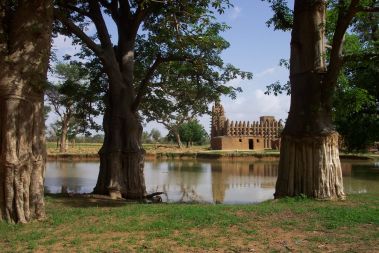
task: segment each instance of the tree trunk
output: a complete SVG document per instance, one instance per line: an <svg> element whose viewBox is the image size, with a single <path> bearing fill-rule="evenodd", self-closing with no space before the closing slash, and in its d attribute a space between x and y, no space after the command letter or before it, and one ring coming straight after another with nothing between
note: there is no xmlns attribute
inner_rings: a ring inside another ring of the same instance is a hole
<svg viewBox="0 0 379 253"><path fill-rule="evenodd" d="M0 22L0 32L6 32L6 43L2 35L0 39L0 176L0 219L4 219L10 222L17 222L24 223L34 219L41 219L45 217L44 200L44 176L46 152L45 147L44 122L43 89L45 83L49 57L52 21L52 2L47 0L32 0L28 1L19 1L14 14L5 17L0 14L0 19L7 19ZM8 30L1 26L6 23L11 24Z"/></svg>
<svg viewBox="0 0 379 253"><path fill-rule="evenodd" d="M337 199L344 198L341 168L338 149L338 135L335 131L332 122L331 111L332 97L333 91L330 79L326 79L325 44L325 1L303 0L295 0L294 25L292 32L290 70L291 92L291 104L288 119L282 133L279 169L275 197L294 196L303 194L309 197L321 199Z"/></svg>
<svg viewBox="0 0 379 253"><path fill-rule="evenodd" d="M106 70L109 77L110 84L107 107L104 117L103 124L105 135L103 146L99 152L100 158L100 169L97 183L93 193L102 194L108 194L113 198L120 198L141 199L145 197L146 191L143 169L144 163L144 151L141 141L143 128L138 113L132 109L135 96L132 83L133 77L134 54L133 52L134 44L131 42L130 50L126 53L123 59L123 73L118 72L118 66L107 66Z"/></svg>
<svg viewBox="0 0 379 253"><path fill-rule="evenodd" d="M60 140L60 150L58 150L62 153L66 153L67 151L67 141L68 127L69 121L65 115L64 118L62 122L62 126Z"/></svg>
<svg viewBox="0 0 379 253"><path fill-rule="evenodd" d="M180 138L180 134L176 131L174 131L174 135L178 146L181 150L182 147L182 143Z"/></svg>
<svg viewBox="0 0 379 253"><path fill-rule="evenodd" d="M123 198L141 199L146 195L145 184L143 172L144 160L144 151L141 144L142 126L139 121L138 114L127 110L127 107L122 107L123 115L128 115L125 117L110 117L112 108L109 108L105 114L103 123L105 136L103 145L99 152L100 158L100 170L98 180L93 192L99 194L108 194L113 198Z"/></svg>

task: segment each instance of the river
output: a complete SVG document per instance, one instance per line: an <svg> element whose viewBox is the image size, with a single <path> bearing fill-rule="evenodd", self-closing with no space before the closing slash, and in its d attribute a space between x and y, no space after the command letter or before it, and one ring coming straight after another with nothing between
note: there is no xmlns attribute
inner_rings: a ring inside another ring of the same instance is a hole
<svg viewBox="0 0 379 253"><path fill-rule="evenodd" d="M154 161L146 161L144 170L147 192L163 191L162 199L166 202L194 202L234 204L239 203L257 203L273 198L274 189L277 175L278 162L274 162L202 160L158 160ZM45 191L51 193L58 193L62 190L75 193L89 193L94 188L98 174L99 162L76 162L58 161L56 162L48 162L45 177ZM342 166L344 181L345 193L379 193L379 161L342 161Z"/></svg>

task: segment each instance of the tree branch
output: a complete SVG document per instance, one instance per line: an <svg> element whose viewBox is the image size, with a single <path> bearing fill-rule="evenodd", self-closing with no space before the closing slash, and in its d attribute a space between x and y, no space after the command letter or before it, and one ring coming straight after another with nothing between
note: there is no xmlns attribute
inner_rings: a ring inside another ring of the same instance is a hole
<svg viewBox="0 0 379 253"><path fill-rule="evenodd" d="M376 6L372 7L361 7L356 10L359 12L379 12L379 6Z"/></svg>
<svg viewBox="0 0 379 253"><path fill-rule="evenodd" d="M106 0L100 0L101 5L105 7L111 14L112 18L117 25L119 22L118 4L118 0L113 0L110 2L109 2Z"/></svg>
<svg viewBox="0 0 379 253"><path fill-rule="evenodd" d="M78 38L82 40L82 42L98 56L102 55L103 52L100 46L97 44L88 36L76 25L70 20L59 10L55 8L54 11L54 17L60 21L69 31L71 33L78 37Z"/></svg>
<svg viewBox="0 0 379 253"><path fill-rule="evenodd" d="M146 6L146 2L140 0L139 2L138 0L138 6L133 18L135 25L133 26L138 28L142 21L156 9L159 7L163 7L165 2L161 1L152 1L151 0L150 5Z"/></svg>
<svg viewBox="0 0 379 253"><path fill-rule="evenodd" d="M78 13L79 14L90 18L90 16L89 12L88 12L83 9L81 9L75 6L65 3L64 3L60 6L62 7Z"/></svg>
<svg viewBox="0 0 379 253"><path fill-rule="evenodd" d="M368 60L379 59L379 54L377 53L366 53L362 54L352 54L343 56L342 59L343 64L345 64L349 62L364 60Z"/></svg>
<svg viewBox="0 0 379 253"><path fill-rule="evenodd" d="M132 16L130 4L128 0L119 0L121 13L127 16L126 17L129 21L132 17Z"/></svg>
<svg viewBox="0 0 379 253"><path fill-rule="evenodd" d="M357 12L358 8L359 0L352 0L346 12L340 7L336 26L335 31L333 38L331 51L330 56L329 68L327 74L328 83L334 86L337 79L338 73L342 65L342 52L343 40L345 33L351 22ZM340 1L340 6L343 6L344 1ZM332 88L334 87L329 87Z"/></svg>
<svg viewBox="0 0 379 253"><path fill-rule="evenodd" d="M112 42L111 42L109 33L102 14L101 11L99 2L95 0L89 0L89 5L91 18L95 25L99 39L101 43L103 48L112 48Z"/></svg>
<svg viewBox="0 0 379 253"><path fill-rule="evenodd" d="M182 56L173 56L175 55L165 57L163 58L159 55L158 55L155 61L150 67L147 71L144 77L139 86L138 92L134 102L132 108L135 111L138 107L141 102L142 98L145 94L147 89L147 87L155 71L159 66L162 63L166 62L179 61L183 61L192 62L192 59Z"/></svg>

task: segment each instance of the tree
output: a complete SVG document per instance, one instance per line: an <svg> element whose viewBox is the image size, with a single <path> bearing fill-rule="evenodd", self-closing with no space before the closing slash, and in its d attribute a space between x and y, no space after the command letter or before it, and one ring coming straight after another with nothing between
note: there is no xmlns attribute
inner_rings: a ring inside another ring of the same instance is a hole
<svg viewBox="0 0 379 253"><path fill-rule="evenodd" d="M376 8L365 8L370 12L361 12L355 15L348 33L345 33L344 40L344 46L341 52L345 55L342 67L337 80L336 90L333 99L333 121L338 132L342 137L343 147L350 151L366 150L368 146L373 144L379 137L379 118L377 117L379 100L378 75L379 52L378 45L379 31L377 26L379 19L378 14L374 12ZM331 4L327 11L326 34L327 41L332 41L338 15L338 9L335 5ZM283 85L278 81L266 87L267 89L266 94L274 93L274 96L286 92L288 96L291 92L289 82ZM288 21L275 23L275 18L271 19L269 24L276 24L276 29L281 29L283 23L292 24L289 7L277 7L286 14L281 15L289 19ZM279 65L289 68L289 62L282 59ZM272 6L283 5L283 1L275 1ZM326 51L326 56L328 59L331 51Z"/></svg>
<svg viewBox="0 0 379 253"><path fill-rule="evenodd" d="M378 30L379 16L377 13L360 13L353 21L351 30L345 37L345 42L344 53L351 55L350 59L347 59L338 79L338 84L336 92L334 105L335 109L334 115L334 119L338 132L342 135L344 147L349 151L360 151L365 150L376 141L379 140L379 85L379 71L378 67L379 63L379 28Z"/></svg>
<svg viewBox="0 0 379 253"><path fill-rule="evenodd" d="M44 131L44 114L43 95L46 82L50 48L52 20L52 2L48 0L13 1L1 0L0 6L0 133L0 218L12 222L25 223L33 219L41 219L45 217L44 198L44 189L43 184L44 180L45 160L46 155Z"/></svg>
<svg viewBox="0 0 379 253"><path fill-rule="evenodd" d="M191 146L194 144L192 143L202 144L208 136L208 135L203 126L196 120L193 120L181 125L179 129L179 132L181 140L186 142L187 147Z"/></svg>
<svg viewBox="0 0 379 253"><path fill-rule="evenodd" d="M150 136L155 143L156 143L160 140L161 136L161 135L160 131L154 128L153 128L150 133Z"/></svg>
<svg viewBox="0 0 379 253"><path fill-rule="evenodd" d="M327 2L323 0L295 0L291 40L290 77L291 102L289 115L282 136L279 167L279 173L276 188L275 197L293 196L301 194L311 197L322 199L335 199L344 198L341 168L338 149L338 135L333 125L332 118L332 112L333 98L339 74L346 56L341 55L344 35L352 20L358 12L370 11L377 11L373 1L361 1L357 0L347 1L330 1L329 8L334 8L337 14L330 41L331 47L327 60L325 35L326 14ZM284 22L276 22L276 28L280 28ZM284 5L284 0L272 1ZM283 8L288 12L289 8ZM274 20L280 16L274 16Z"/></svg>
<svg viewBox="0 0 379 253"><path fill-rule="evenodd" d="M149 92L145 95L148 102L141 105L141 110L147 121L155 121L165 126L174 137L180 149L182 145L179 130L183 123L194 120L197 117L206 114L210 114L209 105L215 101L222 95L227 95L234 99L236 98L236 93L243 91L239 88L226 86L227 82L239 76L244 79L251 79L253 74L241 71L230 64L216 71L206 65L211 66L216 62L223 63L219 55L222 50L228 48L229 44L223 38L219 36L219 29L225 29L226 27L221 26L216 29L211 29L208 33L209 39L213 43L208 43L202 48L203 62L199 69L194 70L192 62L172 62L157 69L157 73L160 78L153 80L149 86ZM214 52L214 45L218 45L218 52ZM147 48L152 47L145 44L143 48Z"/></svg>
<svg viewBox="0 0 379 253"><path fill-rule="evenodd" d="M224 63L216 58L210 59L204 58L204 48L213 48L212 56L220 54L220 47L209 34L213 31L221 32L224 26L214 22L214 16L208 8L212 7L221 13L229 4L229 0L163 1L136 1L113 0L57 1L54 13L58 22L57 30L68 35L73 35L76 42L89 48L101 62L109 82L103 126L105 134L104 142L100 152L100 168L98 180L94 192L100 194L109 194L113 197L143 198L146 194L143 172L143 157L144 151L141 144L142 127L139 112L141 105L151 90L150 84L155 80L164 79L156 71L161 67L173 62L191 63L194 75L201 81L205 71L225 69ZM103 15L108 15L115 25L117 33L117 40L114 46ZM85 33L86 29L90 23L95 25L96 34L90 35ZM213 78L219 78L214 73Z"/></svg>
<svg viewBox="0 0 379 253"><path fill-rule="evenodd" d="M142 135L141 140L143 144L151 143L151 138L149 137L151 137L149 133L145 131L143 131Z"/></svg>
<svg viewBox="0 0 379 253"><path fill-rule="evenodd" d="M72 138L80 132L89 134L87 129L91 128L96 130L100 130L100 126L94 121L94 117L98 116L103 110L103 106L104 92L106 85L103 79L86 64L72 61L70 64L60 63L55 65L54 72L61 81L51 84L46 92L47 100L53 108L55 113L59 117L57 121L58 128L57 128L60 138L60 152L67 152L67 139L70 131Z"/></svg>

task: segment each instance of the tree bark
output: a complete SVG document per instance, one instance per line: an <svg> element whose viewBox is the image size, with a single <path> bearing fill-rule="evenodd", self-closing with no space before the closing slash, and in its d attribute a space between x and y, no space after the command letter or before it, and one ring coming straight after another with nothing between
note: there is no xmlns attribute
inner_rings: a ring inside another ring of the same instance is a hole
<svg viewBox="0 0 379 253"><path fill-rule="evenodd" d="M182 146L182 143L180 137L180 133L179 135L178 131L174 131L174 135L178 146L181 150Z"/></svg>
<svg viewBox="0 0 379 253"><path fill-rule="evenodd" d="M142 126L136 113L127 112L130 117L116 117L110 118L110 112L106 112L103 123L105 135L103 145L99 152L100 158L100 169L97 183L93 193L110 195L113 198L121 198L142 199L146 194L146 190L143 171L144 159L144 152L141 143Z"/></svg>
<svg viewBox="0 0 379 253"><path fill-rule="evenodd" d="M332 107L333 83L337 77L331 79L327 74L325 55L325 20L326 2L322 0L296 0L294 12L294 26L292 31L290 69L291 93L291 102L289 115L284 129L282 133L279 169L275 197L294 196L303 194L309 197L321 199L340 199L344 197L341 168L338 149L338 135L335 131L332 122Z"/></svg>
<svg viewBox="0 0 379 253"><path fill-rule="evenodd" d="M63 117L62 126L60 140L60 152L63 153L67 152L67 138L68 130L69 120L67 116L65 116Z"/></svg>
<svg viewBox="0 0 379 253"><path fill-rule="evenodd" d="M144 161L144 151L141 141L143 128L137 111L133 110L133 104L135 96L132 83L133 81L134 57L134 41L125 44L130 45L124 54L122 62L122 72L120 72L118 67L106 64L106 71L109 77L109 84L108 101L106 110L103 121L105 136L103 146L99 152L100 158L100 169L97 183L93 193L102 194L108 194L113 198L143 199L146 195L146 189L143 171Z"/></svg>
<svg viewBox="0 0 379 253"><path fill-rule="evenodd" d="M16 222L25 223L33 219L41 219L45 217L44 200L44 176L46 153L45 146L43 94L49 58L52 22L52 2L48 0L20 1L13 15L0 16L0 30L6 34L6 39L0 38L0 149L0 219L4 219L10 222ZM10 24L7 30L2 26L6 23Z"/></svg>

